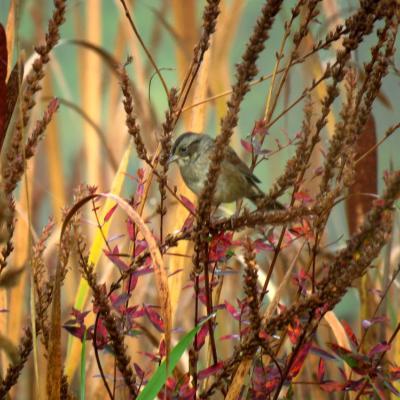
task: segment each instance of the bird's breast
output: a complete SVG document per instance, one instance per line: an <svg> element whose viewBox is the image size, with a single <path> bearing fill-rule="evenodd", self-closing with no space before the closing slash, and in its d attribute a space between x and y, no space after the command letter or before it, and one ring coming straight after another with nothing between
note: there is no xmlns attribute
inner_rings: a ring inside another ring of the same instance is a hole
<svg viewBox="0 0 400 400"><path fill-rule="evenodd" d="M201 162L198 158L195 162L189 163L181 169L181 173L186 185L198 196L202 191L204 187L204 182L206 181L209 164L208 159L207 162Z"/></svg>

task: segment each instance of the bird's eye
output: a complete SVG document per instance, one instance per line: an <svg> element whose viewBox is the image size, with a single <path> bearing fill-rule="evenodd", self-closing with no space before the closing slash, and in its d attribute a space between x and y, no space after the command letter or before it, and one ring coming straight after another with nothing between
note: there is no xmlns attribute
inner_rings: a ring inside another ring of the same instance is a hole
<svg viewBox="0 0 400 400"><path fill-rule="evenodd" d="M185 146L183 146L180 148L180 152L183 154L185 154L187 152L188 148Z"/></svg>

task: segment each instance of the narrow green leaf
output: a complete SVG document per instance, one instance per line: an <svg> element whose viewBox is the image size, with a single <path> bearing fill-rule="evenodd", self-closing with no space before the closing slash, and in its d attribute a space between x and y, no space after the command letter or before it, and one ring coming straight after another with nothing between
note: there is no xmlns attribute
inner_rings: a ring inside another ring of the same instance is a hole
<svg viewBox="0 0 400 400"><path fill-rule="evenodd" d="M82 340L81 355L81 359L80 378L80 398L81 400L85 400L86 376L86 331L85 329L84 334Z"/></svg>
<svg viewBox="0 0 400 400"><path fill-rule="evenodd" d="M194 341L195 336L199 331L202 325L210 318L214 316L213 314L199 324L184 336L172 350L170 353L169 357L168 374L167 371L166 364L165 360L162 362L149 381L143 390L136 399L138 400L154 400L169 376L172 372L175 367L185 351L190 345Z"/></svg>

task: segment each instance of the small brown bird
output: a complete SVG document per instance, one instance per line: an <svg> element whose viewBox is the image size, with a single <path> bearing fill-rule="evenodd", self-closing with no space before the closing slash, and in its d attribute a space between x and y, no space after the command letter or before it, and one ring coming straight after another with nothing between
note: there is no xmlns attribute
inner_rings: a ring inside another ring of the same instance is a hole
<svg viewBox="0 0 400 400"><path fill-rule="evenodd" d="M206 134L198 134L191 132L186 132L179 136L174 143L169 161L169 163L177 162L179 166L182 177L189 189L199 196L204 187L210 163L210 156L215 145L215 140ZM229 203L246 197L256 204L264 195L257 185L260 181L239 157L231 147L228 147L225 157L221 165L221 169L219 174L213 199L213 204ZM270 208L280 209L284 208L278 203Z"/></svg>

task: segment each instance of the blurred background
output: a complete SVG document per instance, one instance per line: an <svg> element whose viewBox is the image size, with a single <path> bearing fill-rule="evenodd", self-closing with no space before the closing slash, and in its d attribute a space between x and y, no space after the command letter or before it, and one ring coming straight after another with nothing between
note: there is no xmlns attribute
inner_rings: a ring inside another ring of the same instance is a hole
<svg viewBox="0 0 400 400"><path fill-rule="evenodd" d="M124 64L130 55L133 61L126 67L135 86L135 103L142 136L151 155L155 151L167 107L166 94L147 57L131 29L118 0L67 1L66 21L61 30L61 41L53 52L38 103L31 120L31 127L42 113L51 97L59 97L61 104L34 159L29 164L28 174L29 189L21 187L17 197L18 223L15 264L24 266L29 255L26 224L29 207L33 230L38 233L51 215L60 223L62 207L72 203L73 188L82 183L97 186L102 191L112 190L116 172L129 144L120 88L114 69L116 63ZM224 0L217 30L199 76L206 74L202 79L206 84L193 89L174 134L189 130L217 135L220 129L220 120L224 116L235 69L264 1L258 0ZM180 87L201 31L201 17L205 0L136 0L127 2L136 26L162 73L168 87ZM41 43L53 8L50 0L1 0L0 21L5 27L14 24L13 60L22 57L27 61L26 72L32 59L34 45ZM296 148L290 143L301 129L304 101L301 101L268 129L265 148L276 154L258 166L255 172L262 182L261 186L266 192ZM328 50L321 51L291 69L280 96L272 120L293 103L312 82L320 77L326 63L333 60L340 43L336 43ZM242 105L239 122L231 144L245 160L249 161L249 154L241 143L251 132L256 121L263 118L271 85L271 78L253 86ZM398 72L391 68L382 88L380 98L374 105L373 116L377 141L382 139L387 128L399 121L398 107L400 96ZM320 7L320 13L299 53L305 54L334 27L344 21L358 3L354 1L323 0ZM289 17L295 1L284 1L285 7L278 15L265 50L259 60L259 77L271 75L276 65L276 55L281 49L285 22ZM377 183L379 194L383 188L382 176L385 170L400 168L400 134L396 132L377 149L378 164L375 177L370 178ZM348 237L348 225L344 206L338 205L329 220L327 242L333 250L342 246ZM142 166L133 150L129 155L129 163L121 191L126 197L136 190L136 170ZM313 161L317 167L323 159L324 146L331 136L344 96L335 102L335 112L330 115L320 150ZM355 318L358 312L358 295L352 291L338 309L338 317ZM369 59L371 46L376 42L376 36L372 35L361 46L353 60L356 70ZM79 277L76 273L66 284L64 298L67 312L76 299L75 292ZM24 280L12 295L27 299L21 302L20 309L27 308L28 290ZM180 182L178 170L174 167L168 174L180 192L193 199ZM311 93L315 112L319 111L319 103L324 94L324 84ZM17 332L23 321L18 310L10 323L9 332ZM168 233L180 226L184 219L172 216L168 228ZM290 38L285 45L283 53L286 58L294 44ZM154 206L158 200L157 184L149 206ZM88 216L88 227L93 221L93 216Z"/></svg>

